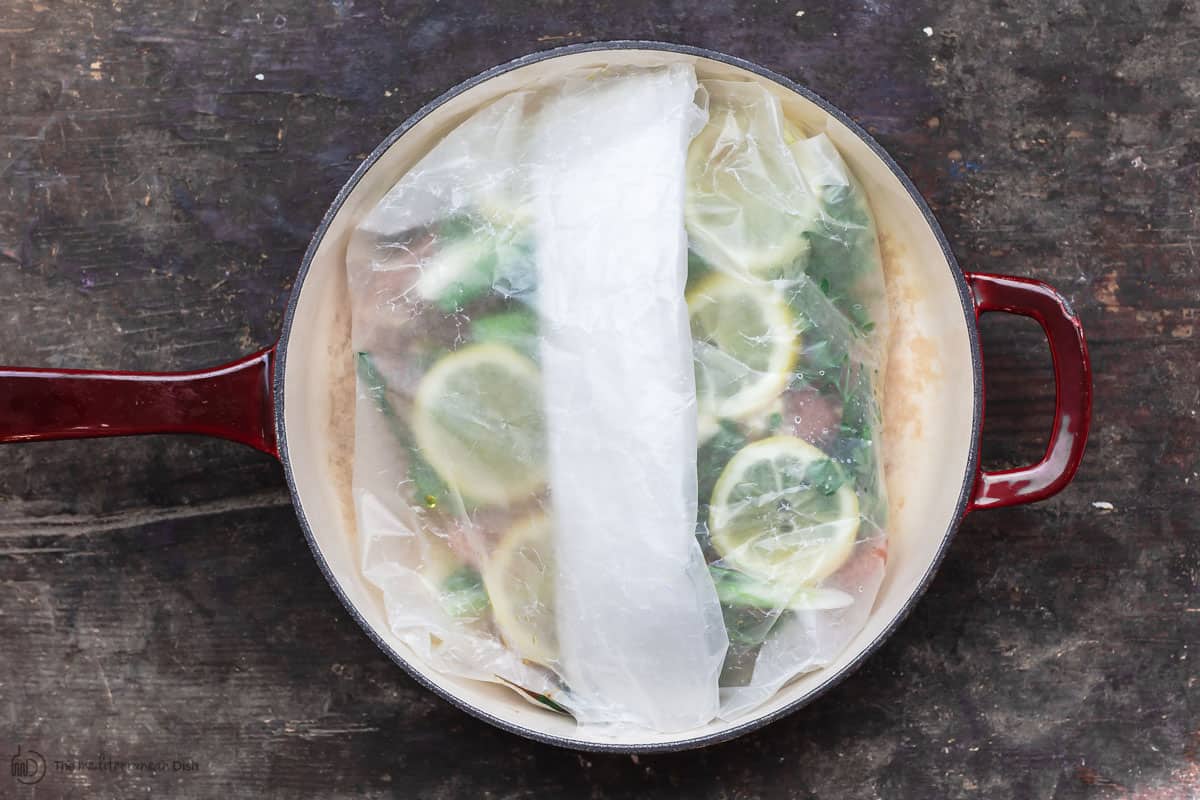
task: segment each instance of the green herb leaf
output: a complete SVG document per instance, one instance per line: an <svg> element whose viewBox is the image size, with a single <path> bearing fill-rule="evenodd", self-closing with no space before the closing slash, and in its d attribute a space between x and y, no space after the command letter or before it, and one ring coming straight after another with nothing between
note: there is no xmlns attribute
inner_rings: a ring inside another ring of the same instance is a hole
<svg viewBox="0 0 1200 800"><path fill-rule="evenodd" d="M710 565L709 570L716 588L719 600L725 606L779 613L782 610L825 610L845 607L853 603L853 598L836 590L812 586L784 588L777 584L753 578L733 569Z"/></svg>
<svg viewBox="0 0 1200 800"><path fill-rule="evenodd" d="M415 502L428 508L437 507L442 500L450 494L449 488L428 462L424 459L412 433L395 409L389 398L386 381L369 353L360 351L357 355L357 372L361 386L377 407L386 420L389 428L398 443L406 450L409 476L415 487Z"/></svg>
<svg viewBox="0 0 1200 800"><path fill-rule="evenodd" d="M408 475L413 484L417 502L429 509L438 507L447 493L447 486L437 472L426 460L418 448L411 448L408 454Z"/></svg>
<svg viewBox="0 0 1200 800"><path fill-rule="evenodd" d="M456 618L476 618L489 607L490 602L480 574L472 567L464 566L447 577L442 583L438 599L445 612Z"/></svg>
<svg viewBox="0 0 1200 800"><path fill-rule="evenodd" d="M827 496L835 493L846 482L847 477L842 469L830 459L826 458L813 462L808 468L805 475L805 480Z"/></svg>
<svg viewBox="0 0 1200 800"><path fill-rule="evenodd" d="M493 674L494 678L518 692L520 694L530 698L554 711L564 714L570 714L569 710L549 697L548 695L527 689L499 675Z"/></svg>
<svg viewBox="0 0 1200 800"><path fill-rule="evenodd" d="M693 251L689 249L687 255L687 277L686 288L689 289L699 282L705 277L712 272L712 268L710 264Z"/></svg>
<svg viewBox="0 0 1200 800"><path fill-rule="evenodd" d="M706 509L710 503L713 490L720 475L733 456L747 444L748 439L736 423L726 420L719 420L719 430L698 448L697 459L698 494L700 500L702 520L706 515Z"/></svg>
<svg viewBox="0 0 1200 800"><path fill-rule="evenodd" d="M553 700L548 696L542 693L533 692L529 692L530 696L542 704L554 711L564 714L570 713L565 707Z"/></svg>
<svg viewBox="0 0 1200 800"><path fill-rule="evenodd" d="M470 329L472 340L479 342L495 342L507 345L533 359L537 357L537 343L538 321L537 315L531 310L523 309L503 312L479 318L471 323Z"/></svg>

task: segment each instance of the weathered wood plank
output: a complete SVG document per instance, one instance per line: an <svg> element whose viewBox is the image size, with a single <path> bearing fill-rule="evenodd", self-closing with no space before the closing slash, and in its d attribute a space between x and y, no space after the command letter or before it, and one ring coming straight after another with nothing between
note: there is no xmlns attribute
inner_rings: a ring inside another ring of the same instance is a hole
<svg viewBox="0 0 1200 800"><path fill-rule="evenodd" d="M1200 793L1195 643L1200 640L1197 387L1200 158L1200 8L1182 0L1045 4L1031 0L963 0L950 4L871 2L553 3L325 2L16 0L0 8L0 297L0 361L33 365L165 369L214 364L272 341L309 234L340 185L380 138L428 99L472 73L534 49L598 38L657 38L701 44L755 60L806 83L862 121L915 177L967 268L1044 278L1066 292L1087 323L1096 370L1096 430L1082 472L1067 493L1039 505L969 518L926 597L898 633L855 676L809 708L756 734L706 752L647 758L582 756L529 743L474 721L414 685L361 635L321 579L289 509L278 465L233 444L161 437L0 447L0 747L37 749L51 759L195 760L195 771L53 771L32 793L0 774L0 797L54 797L923 797L1184 798ZM1033 327L992 321L984 326L990 396L985 455L995 465L1026 461L1043 447L1053 400L1044 345Z"/></svg>

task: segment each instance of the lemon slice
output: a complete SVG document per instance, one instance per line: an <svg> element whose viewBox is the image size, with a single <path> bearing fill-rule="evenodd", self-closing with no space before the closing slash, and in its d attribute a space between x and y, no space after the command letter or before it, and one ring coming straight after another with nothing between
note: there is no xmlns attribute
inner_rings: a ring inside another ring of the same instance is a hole
<svg viewBox="0 0 1200 800"><path fill-rule="evenodd" d="M799 350L800 339L793 316L783 295L771 284L742 281L719 273L704 280L686 295L693 340L700 425L702 430L712 428L712 418L743 418L767 407L780 396L789 383Z"/></svg>
<svg viewBox="0 0 1200 800"><path fill-rule="evenodd" d="M507 504L537 491L545 482L543 417L541 412L539 371L532 361L507 346L494 343L481 343L458 350L438 360L420 381L415 394L412 429L422 455L446 483L466 497L482 503Z"/></svg>
<svg viewBox="0 0 1200 800"><path fill-rule="evenodd" d="M711 543L728 565L748 575L787 587L812 585L836 571L851 555L859 526L859 505L856 493L840 467L818 448L798 438L778 435L752 443L737 453L725 468L714 487L709 516Z"/></svg>
<svg viewBox="0 0 1200 800"><path fill-rule="evenodd" d="M539 513L515 523L503 536L492 553L483 573L483 580L493 608L493 619L505 642L527 659L545 664L553 662L557 655L557 641L555 625L554 583L555 579L552 528L548 518Z"/></svg>
<svg viewBox="0 0 1200 800"><path fill-rule="evenodd" d="M691 245L705 260L727 270L765 278L794 277L803 272L803 260L810 246L805 233L813 228L821 215L819 204L807 186L787 143L794 134L780 125L778 102L764 92L763 97L749 103L736 95L726 98L710 86L709 122L692 141L688 149L685 222Z"/></svg>

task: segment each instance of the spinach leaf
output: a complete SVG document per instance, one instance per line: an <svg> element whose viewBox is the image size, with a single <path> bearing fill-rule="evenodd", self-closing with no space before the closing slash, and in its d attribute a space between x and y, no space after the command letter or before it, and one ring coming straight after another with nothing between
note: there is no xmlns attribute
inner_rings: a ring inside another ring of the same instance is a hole
<svg viewBox="0 0 1200 800"><path fill-rule="evenodd" d="M386 381L369 353L359 352L357 356L357 372L361 386L387 421L388 427L399 444L406 450L409 477L415 488L415 501L429 508L434 508L450 490L430 464L424 459L412 433L389 399Z"/></svg>

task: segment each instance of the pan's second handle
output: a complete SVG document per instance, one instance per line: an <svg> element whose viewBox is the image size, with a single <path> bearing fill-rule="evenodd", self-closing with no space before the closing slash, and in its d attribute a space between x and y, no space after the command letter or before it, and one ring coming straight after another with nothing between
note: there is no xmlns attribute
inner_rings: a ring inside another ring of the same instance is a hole
<svg viewBox="0 0 1200 800"><path fill-rule="evenodd" d="M229 364L205 370L177 373L145 373L13 368L0 368L0 443L158 433L190 433L229 439L277 456L271 380L274 354L273 346Z"/></svg>
<svg viewBox="0 0 1200 800"><path fill-rule="evenodd" d="M973 292L977 316L989 312L1005 312L1030 317L1040 324L1049 342L1056 385L1056 408L1049 445L1042 460L1031 466L995 472L979 469L969 509L993 508L1039 501L1061 491L1072 479L1082 458L1090 426L1092 389L1090 361L1080 320L1060 293L1046 284L1029 279L983 274L967 274L967 279Z"/></svg>

